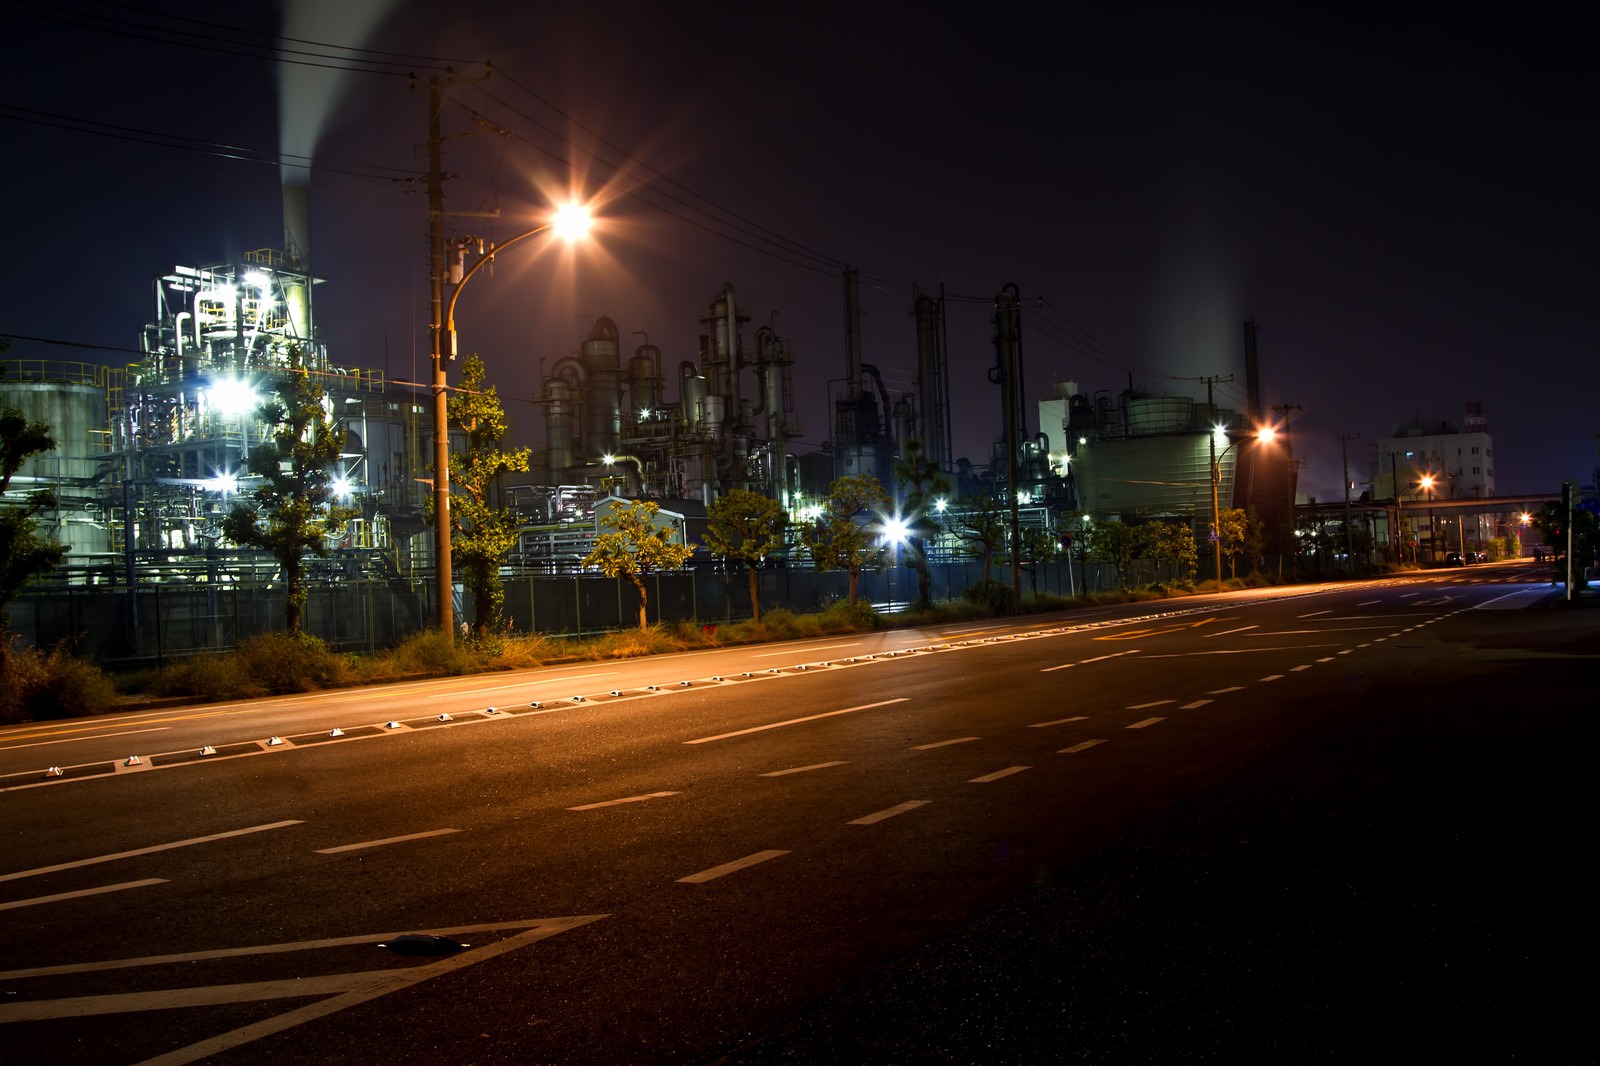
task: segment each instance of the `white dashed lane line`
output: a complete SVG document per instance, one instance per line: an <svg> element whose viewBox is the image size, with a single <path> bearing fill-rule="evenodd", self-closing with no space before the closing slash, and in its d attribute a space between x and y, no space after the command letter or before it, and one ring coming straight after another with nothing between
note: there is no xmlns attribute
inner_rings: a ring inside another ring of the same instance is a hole
<svg viewBox="0 0 1600 1066"><path fill-rule="evenodd" d="M1081 742L1060 750L1058 753L1063 754L1075 754L1105 743L1105 739L1092 739Z"/></svg>
<svg viewBox="0 0 1600 1066"><path fill-rule="evenodd" d="M317 849L314 853L328 855L386 846L439 836L459 833L459 829L445 828L398 836L355 843L322 849Z"/></svg>
<svg viewBox="0 0 1600 1066"><path fill-rule="evenodd" d="M773 778L808 772L848 764L844 759L831 761L767 772L758 776Z"/></svg>
<svg viewBox="0 0 1600 1066"><path fill-rule="evenodd" d="M955 738L914 746L911 750L923 751L936 749L942 747L978 741L983 739L974 735L965 737Z"/></svg>
<svg viewBox="0 0 1600 1066"><path fill-rule="evenodd" d="M913 800L852 820L846 824L863 826L875 824L927 805L932 801L924 800Z"/></svg>
<svg viewBox="0 0 1600 1066"><path fill-rule="evenodd" d="M1128 729L1144 729L1166 720L1164 717L1157 716L1144 719L1140 721L1132 723L1124 728Z"/></svg>
<svg viewBox="0 0 1600 1066"><path fill-rule="evenodd" d="M677 883L692 884L702 884L791 853L786 850L766 850L751 854L742 858L677 879Z"/></svg>

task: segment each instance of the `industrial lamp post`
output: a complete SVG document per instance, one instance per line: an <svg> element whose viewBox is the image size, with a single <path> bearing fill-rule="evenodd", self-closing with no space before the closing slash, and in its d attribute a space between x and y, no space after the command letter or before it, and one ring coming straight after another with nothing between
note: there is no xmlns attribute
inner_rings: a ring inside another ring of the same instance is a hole
<svg viewBox="0 0 1600 1066"><path fill-rule="evenodd" d="M1276 434L1272 426L1262 426L1254 433L1232 441L1219 454L1216 450L1216 441L1219 435L1226 438L1226 430L1220 426L1209 436L1211 493L1212 512L1211 517L1211 537L1214 553L1214 576L1219 589L1221 584L1221 560L1219 490L1221 463L1226 454L1239 444L1246 441L1271 441Z"/></svg>
<svg viewBox="0 0 1600 1066"><path fill-rule="evenodd" d="M445 311L443 330L436 318L432 326L432 390L434 401L434 472L433 487L435 519L436 585L439 627L442 632L452 633L454 628L449 489L449 451L446 365L457 357L457 339L454 315L456 304L465 285L502 250L549 231L572 241L587 233L591 219L586 209L569 204L560 209L553 220L523 232L481 251L480 258L456 281ZM444 351L443 337L448 334L448 354Z"/></svg>

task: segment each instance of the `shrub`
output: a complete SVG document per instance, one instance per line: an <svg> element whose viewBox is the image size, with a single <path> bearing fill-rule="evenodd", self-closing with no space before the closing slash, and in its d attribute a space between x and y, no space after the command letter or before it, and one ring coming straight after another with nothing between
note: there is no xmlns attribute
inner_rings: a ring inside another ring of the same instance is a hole
<svg viewBox="0 0 1600 1066"><path fill-rule="evenodd" d="M407 638L387 656L389 671L400 676L419 674L433 676L456 676L468 672L472 666L472 657L458 644L453 635L434 629L419 632Z"/></svg>
<svg viewBox="0 0 1600 1066"><path fill-rule="evenodd" d="M991 581L976 583L967 587L962 596L966 601L980 606L998 614L1009 614L1014 612L1014 604L1011 586Z"/></svg>
<svg viewBox="0 0 1600 1066"><path fill-rule="evenodd" d="M236 669L270 694L304 692L336 686L347 678L346 660L327 649L323 642L309 635L272 632L257 635L240 642L233 654Z"/></svg>
<svg viewBox="0 0 1600 1066"><path fill-rule="evenodd" d="M79 660L60 647L44 653L32 648L11 647L0 660L4 673L0 680L0 721L17 722L70 718L103 713L113 707L118 697L114 684L96 665Z"/></svg>

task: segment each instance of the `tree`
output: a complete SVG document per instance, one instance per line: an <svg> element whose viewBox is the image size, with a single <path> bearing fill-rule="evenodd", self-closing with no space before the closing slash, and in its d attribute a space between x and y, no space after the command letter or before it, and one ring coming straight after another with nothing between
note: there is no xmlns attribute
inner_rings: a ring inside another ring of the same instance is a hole
<svg viewBox="0 0 1600 1066"><path fill-rule="evenodd" d="M0 630L9 626L8 606L25 584L53 569L64 560L69 549L38 534L36 517L55 505L55 495L47 489L27 494L20 502L6 501L0 505ZM49 427L42 422L29 420L21 411L13 408L0 409L0 498L6 493L15 474L32 455L53 450L56 446ZM6 664L8 642L0 634L0 669Z"/></svg>
<svg viewBox="0 0 1600 1066"><path fill-rule="evenodd" d="M1024 565L1030 576L1031 591L1037 596L1038 590L1037 582L1039 566L1053 561L1062 549L1058 539L1045 529L1038 527L1031 527L1022 531L1022 542Z"/></svg>
<svg viewBox="0 0 1600 1066"><path fill-rule="evenodd" d="M983 585L990 585L993 559L1006 545L1009 534L1009 517L1000 502L991 495L965 497L959 502L951 523L951 530L961 543L967 555L982 560Z"/></svg>
<svg viewBox="0 0 1600 1066"><path fill-rule="evenodd" d="M1112 564L1122 591L1130 589L1130 578L1136 548L1135 529L1126 523L1106 521L1096 523L1087 529L1086 550L1090 556Z"/></svg>
<svg viewBox="0 0 1600 1066"><path fill-rule="evenodd" d="M1574 580L1580 586L1586 583L1586 570L1600 553L1600 508L1593 497L1586 500L1573 499L1571 510L1571 544ZM1554 549L1552 563L1557 572L1565 571L1568 525L1567 518L1568 508L1564 503L1550 502L1532 516L1532 524L1539 529L1545 543Z"/></svg>
<svg viewBox="0 0 1600 1066"><path fill-rule="evenodd" d="M881 482L871 475L851 475L836 480L831 486L820 515L801 524L800 539L819 569L843 569L849 576L849 603L856 603L860 575L864 569L878 565L884 551L877 528L880 516L889 506L888 496ZM868 516L865 522L859 520L862 515Z"/></svg>
<svg viewBox="0 0 1600 1066"><path fill-rule="evenodd" d="M507 419L495 388L487 384L484 361L475 354L464 361L460 388L447 402L450 425L465 437L465 450L450 457L452 501L450 518L452 568L461 573L475 604L474 634L481 639L500 622L506 596L499 574L505 558L518 541L517 515L496 503L496 494L501 474L528 471L531 448L503 451L500 445L507 430Z"/></svg>
<svg viewBox="0 0 1600 1066"><path fill-rule="evenodd" d="M1184 523L1159 520L1152 520L1135 527L1135 551L1138 556L1154 561L1159 575L1162 564L1168 565L1178 582L1188 582L1193 580L1197 568L1198 556L1192 528Z"/></svg>
<svg viewBox="0 0 1600 1066"><path fill-rule="evenodd" d="M1252 513L1243 508L1227 508L1220 511L1218 516L1219 534L1222 554L1228 558L1230 578L1237 578L1237 561L1239 556L1248 552L1247 546L1254 526L1256 537L1260 536L1260 523Z"/></svg>
<svg viewBox="0 0 1600 1066"><path fill-rule="evenodd" d="M751 602L755 621L760 621L757 569L767 557L783 543L783 533L788 517L777 501L745 489L734 489L714 501L707 509L706 546L715 554L744 565L747 569Z"/></svg>
<svg viewBox="0 0 1600 1066"><path fill-rule="evenodd" d="M592 549L582 561L582 566L598 568L608 577L629 579L639 594L639 629L648 629L646 576L656 572L681 568L693 554L696 545L671 541L672 528L655 520L660 507L651 500L615 505L600 521L608 530L597 535Z"/></svg>
<svg viewBox="0 0 1600 1066"><path fill-rule="evenodd" d="M292 347L283 378L275 385L273 397L261 405L258 417L271 428L265 441L250 451L246 469L262 481L252 493L254 505L240 501L224 519L224 534L235 543L270 551L282 569L286 588L286 627L291 634L298 634L308 593L303 579L302 558L307 549L322 557L328 553L325 539L336 534L354 511L334 504L332 468L337 464L344 441L324 402L324 390L308 371L303 350Z"/></svg>
<svg viewBox="0 0 1600 1066"><path fill-rule="evenodd" d="M931 579L926 558L926 541L939 531L930 513L935 497L951 492L951 484L936 463L926 457L921 440L913 439L907 442L904 455L895 465L894 470L899 486L906 490L901 517L906 526L910 549L910 564L918 578L918 608L925 610L931 605Z"/></svg>

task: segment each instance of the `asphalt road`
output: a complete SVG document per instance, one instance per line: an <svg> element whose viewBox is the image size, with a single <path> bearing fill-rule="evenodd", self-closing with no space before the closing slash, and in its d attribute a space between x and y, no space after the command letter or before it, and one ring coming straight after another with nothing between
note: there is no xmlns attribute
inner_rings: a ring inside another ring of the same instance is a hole
<svg viewBox="0 0 1600 1066"><path fill-rule="evenodd" d="M184 708L0 731L1 1060L24 1062L805 1062L1310 1061L1381 1057L1562 1061L1580 1034L1576 966L1587 953L1583 785L1600 611L1548 607L1548 591L1516 568L1475 569L1332 589L1169 603L936 632L899 632L205 708Z"/></svg>

